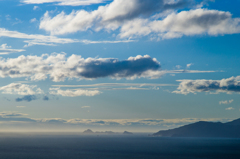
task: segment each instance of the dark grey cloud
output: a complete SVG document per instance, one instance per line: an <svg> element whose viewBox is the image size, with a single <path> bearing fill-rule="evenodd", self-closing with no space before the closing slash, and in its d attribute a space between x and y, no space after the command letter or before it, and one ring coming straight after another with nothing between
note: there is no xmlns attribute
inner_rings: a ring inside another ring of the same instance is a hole
<svg viewBox="0 0 240 159"><path fill-rule="evenodd" d="M223 92L226 93L234 93L232 92L240 93L240 76L236 76L238 77L233 77L225 79L219 80L182 80L178 80L182 83L179 84L178 90L177 90L172 93L184 94L187 95L185 94L200 92L209 92L214 91L217 93Z"/></svg>
<svg viewBox="0 0 240 159"><path fill-rule="evenodd" d="M181 9L190 6L194 4L194 1L192 0L180 0L173 2L168 2L165 0L136 0L128 1L114 0L116 1L111 4L113 5L110 4L109 8L114 8L112 6L116 6L127 5L132 5L132 3L134 3L133 7L125 14L120 14L114 17L108 18L107 17L107 21L119 21L130 20L136 18L140 16L149 16L157 12L162 12L166 10L177 9Z"/></svg>
<svg viewBox="0 0 240 159"><path fill-rule="evenodd" d="M66 120L60 119L52 119L48 120L42 121L43 122L51 124L63 124L67 121Z"/></svg>
<svg viewBox="0 0 240 159"><path fill-rule="evenodd" d="M102 61L98 60L87 63L84 67L84 69L79 75L86 78L97 78L110 76L123 78L126 77L130 77L135 75L140 76L146 71L150 70L155 71L157 71L161 67L159 63L151 58L152 57L144 57L146 58L141 58L133 60L127 60L119 61L116 59L111 59L107 61Z"/></svg>
<svg viewBox="0 0 240 159"><path fill-rule="evenodd" d="M23 96L22 98L17 98L15 99L17 103L18 102L26 101L29 102L35 100L37 100L37 97L34 95L25 95L27 96Z"/></svg>
<svg viewBox="0 0 240 159"><path fill-rule="evenodd" d="M48 96L44 96L43 99L44 101L48 101L49 99L49 97Z"/></svg>

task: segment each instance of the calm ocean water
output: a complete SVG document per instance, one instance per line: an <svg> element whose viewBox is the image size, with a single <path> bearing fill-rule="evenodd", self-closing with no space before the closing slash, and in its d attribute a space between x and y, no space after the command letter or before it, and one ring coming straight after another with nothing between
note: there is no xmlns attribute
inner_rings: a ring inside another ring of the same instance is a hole
<svg viewBox="0 0 240 159"><path fill-rule="evenodd" d="M240 139L211 139L203 138L199 139L193 138L172 138L150 137L146 135L130 136L116 136L118 135L110 136L105 135L95 136L84 136L70 135L72 136L60 135L55 136L47 135L40 135L4 136L4 135L0 137L0 159L54 159L116 159L189 159L240 159Z"/></svg>

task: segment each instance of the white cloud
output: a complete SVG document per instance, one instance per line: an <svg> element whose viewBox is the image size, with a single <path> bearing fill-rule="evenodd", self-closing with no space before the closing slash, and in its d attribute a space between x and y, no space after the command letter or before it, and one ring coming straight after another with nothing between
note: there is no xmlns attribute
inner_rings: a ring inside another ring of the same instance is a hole
<svg viewBox="0 0 240 159"><path fill-rule="evenodd" d="M59 88L50 88L49 94L58 95L60 95L66 97L70 97L85 96L94 96L100 94L101 92L97 90L92 90L76 89L72 89L62 90Z"/></svg>
<svg viewBox="0 0 240 159"><path fill-rule="evenodd" d="M116 78L118 79L123 78L133 79L138 78L153 78L159 75L160 63L156 59L151 57L147 55L143 56L130 57L126 60L120 61L118 59L110 58L89 58L85 59L78 55L72 55L66 59L66 54L44 54L41 56L26 56L22 55L16 58L7 58L9 59L0 58L0 77L4 78L7 77L15 78L22 77L28 77L32 80L45 80L49 75L52 80L56 82L63 81L67 78L72 79L72 78L81 79L91 79L107 77Z"/></svg>
<svg viewBox="0 0 240 159"><path fill-rule="evenodd" d="M187 63L186 67L189 68L194 64L192 63L188 64Z"/></svg>
<svg viewBox="0 0 240 159"><path fill-rule="evenodd" d="M90 106L82 106L81 108L85 109L86 108L90 108Z"/></svg>
<svg viewBox="0 0 240 159"><path fill-rule="evenodd" d="M11 20L11 16L9 15L7 15L5 16L6 20Z"/></svg>
<svg viewBox="0 0 240 159"><path fill-rule="evenodd" d="M36 4L51 3L56 3L58 5L75 6L79 6L86 5L96 4L103 3L107 0L21 0L22 3L31 4Z"/></svg>
<svg viewBox="0 0 240 159"><path fill-rule="evenodd" d="M85 44L100 44L115 43L123 43L136 42L136 40L124 40L110 41L97 41L85 40L81 40L78 42L81 42Z"/></svg>
<svg viewBox="0 0 240 159"><path fill-rule="evenodd" d="M154 79L159 78L167 73L173 74L180 73L210 73L215 71L184 70L160 70L161 68L160 62L156 59L146 55L143 56L139 55L135 57L129 57L128 59L120 61L115 58L88 58L84 59L79 55L72 55L67 58L65 53L58 54L54 53L52 54L44 54L40 56L36 56L30 55L26 56L22 55L16 58L4 58L0 57L0 77L4 78L8 77L13 78L26 77L33 81L44 80L50 77L51 80L55 82L65 81L67 79L78 79L76 80L87 79L91 80L93 79L109 77L111 78L118 79L125 78L131 80L138 78L147 78Z"/></svg>
<svg viewBox="0 0 240 159"><path fill-rule="evenodd" d="M176 68L179 69L183 66L180 65L176 65Z"/></svg>
<svg viewBox="0 0 240 159"><path fill-rule="evenodd" d="M26 108L26 106L15 106L18 108Z"/></svg>
<svg viewBox="0 0 240 159"><path fill-rule="evenodd" d="M29 85L18 83L11 83L11 84L4 86L0 87L0 92L1 90L3 94L9 94L24 95L28 95L43 94L44 92L39 88L35 85Z"/></svg>
<svg viewBox="0 0 240 159"><path fill-rule="evenodd" d="M38 6L34 6L33 9L34 10L36 10L40 8Z"/></svg>
<svg viewBox="0 0 240 159"><path fill-rule="evenodd" d="M30 23L33 23L37 21L37 20L38 19L34 18L30 20Z"/></svg>
<svg viewBox="0 0 240 159"><path fill-rule="evenodd" d="M73 33L79 31L84 31L90 28L92 28L98 31L104 28L108 30L115 30L122 26L126 22L130 21L135 18L142 16L147 17L157 11L163 12L162 11L185 7L192 2L187 0L176 1L172 1L158 0L159 1L151 0L133 0L129 1L123 0L115 0L112 2L104 6L100 6L97 10L91 11L89 12L84 10L74 11L73 10L71 14L67 15L63 12L59 14L54 17L50 17L49 12L46 12L44 16L42 17L41 22L39 28L51 32L51 34L60 34Z"/></svg>
<svg viewBox="0 0 240 159"><path fill-rule="evenodd" d="M206 34L212 36L228 34L240 33L239 22L240 24L240 18L232 18L232 15L228 12L204 9L194 9L187 11L164 12L171 10L178 9L191 3L188 1L167 1L161 0L157 1L151 0L147 1L139 0L133 0L129 1L123 0L115 0L112 2L104 6L100 6L97 10L91 11L81 10L75 11L73 10L69 15L64 12L52 17L47 11L41 19L39 28L45 30L53 35L59 35L73 33L90 29L97 31L104 29L109 32L113 31L120 30L118 37L123 38L135 38L143 36L151 36L151 39L156 39L158 40L163 39L178 38L184 36L204 35ZM157 17L158 13L165 13L165 17Z"/></svg>
<svg viewBox="0 0 240 159"><path fill-rule="evenodd" d="M146 83L97 83L99 84L85 85L52 85L52 87L67 88L84 88L88 90L159 90L159 87L164 87L174 86L176 85L166 84Z"/></svg>
<svg viewBox="0 0 240 159"><path fill-rule="evenodd" d="M24 49L12 49L11 46L7 46L7 44L2 44L0 47L0 55L4 55L12 53L17 53L25 51Z"/></svg>
<svg viewBox="0 0 240 159"><path fill-rule="evenodd" d="M234 108L232 107L228 107L230 108L226 108L226 110L234 110Z"/></svg>
<svg viewBox="0 0 240 159"><path fill-rule="evenodd" d="M52 45L61 44L72 43L79 42L79 41L75 39L59 38L55 36L46 36L38 34L28 34L22 33L15 31L10 31L3 28L0 28L0 37L6 37L22 39L27 39L23 41L28 44L24 46L41 45Z"/></svg>
<svg viewBox="0 0 240 159"><path fill-rule="evenodd" d="M35 45L43 45L54 46L58 44L76 43L91 44L111 43L123 43L136 42L136 40L126 40L108 41L97 41L85 40L81 40L65 38L59 38L55 36L48 36L37 34L28 34L22 33L15 31L10 31L3 28L0 28L0 37L8 37L12 38L25 39L24 42L27 43L24 47L27 47ZM36 18L32 19L31 18L30 22L35 22L36 20ZM3 48L3 45L2 46Z"/></svg>
<svg viewBox="0 0 240 159"><path fill-rule="evenodd" d="M187 36L191 36L204 34L216 36L217 35L230 34L239 33L240 31L239 22L240 24L240 18L232 18L232 15L228 12L219 11L215 10L199 9L187 11L182 11L179 13L172 13L166 17L162 20L157 20L151 21L148 19L136 19L124 24L121 29L120 37L122 38L131 37L144 36L152 34L158 38L162 39L166 39L177 38L184 36L183 35Z"/></svg>
<svg viewBox="0 0 240 159"><path fill-rule="evenodd" d="M186 95L190 93L203 92L210 92L214 91L217 93L224 92L222 93L227 93L229 94L234 92L239 93L240 93L240 76L236 76L238 77L233 77L225 79L219 80L204 80L206 79L198 80L177 80L182 83L180 83L178 88L176 89L179 89L175 91L172 93L184 94Z"/></svg>
<svg viewBox="0 0 240 159"><path fill-rule="evenodd" d="M222 104L231 104L234 100L232 98L231 100L219 101L220 106Z"/></svg>

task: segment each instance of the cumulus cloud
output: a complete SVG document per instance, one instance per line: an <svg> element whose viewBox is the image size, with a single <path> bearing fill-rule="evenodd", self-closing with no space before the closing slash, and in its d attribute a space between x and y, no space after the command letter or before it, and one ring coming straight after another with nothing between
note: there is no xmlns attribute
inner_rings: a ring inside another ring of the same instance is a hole
<svg viewBox="0 0 240 159"><path fill-rule="evenodd" d="M51 3L56 3L57 5L66 6L78 6L87 5L96 4L103 3L108 0L21 0L22 3L29 4L36 4Z"/></svg>
<svg viewBox="0 0 240 159"><path fill-rule="evenodd" d="M37 100L37 97L34 95L25 95L27 96L23 96L22 98L17 98L15 99L17 103L18 102L26 101L29 102L35 100Z"/></svg>
<svg viewBox="0 0 240 159"><path fill-rule="evenodd" d="M147 78L151 78L159 75L160 64L156 59L151 57L147 55L143 56L130 57L126 60L119 61L118 59L112 58L89 58L85 59L78 55L74 55L74 54L67 58L65 54L44 54L41 56L26 56L22 55L16 58L7 58L9 59L0 58L0 77L4 78L7 77L15 78L20 77L28 77L32 80L45 80L49 75L51 80L56 82L63 81L67 78L70 79L74 78L79 79L94 79L103 77L120 78L126 78L131 79L144 77Z"/></svg>
<svg viewBox="0 0 240 159"><path fill-rule="evenodd" d="M194 9L186 11L182 11L178 12L179 9L193 4L193 1L183 0L174 1L158 0L159 1L151 0L133 0L129 1L121 0L116 0L104 6L100 6L97 10L89 11L83 10L73 11L69 14L62 12L53 17L47 11L41 19L39 28L45 30L53 35L58 35L78 32L79 31L84 31L91 29L98 31L104 29L109 32L112 31L120 30L118 37L123 38L133 38L150 35L152 39L163 39L178 38L184 36L190 36L206 34L215 36L218 35L240 33L240 18L232 18L231 13L217 10L199 9Z"/></svg>
<svg viewBox="0 0 240 159"><path fill-rule="evenodd" d="M12 49L12 47L7 45L8 44L2 44L0 47L0 55L4 55L12 53L17 53L25 51L24 49Z"/></svg>
<svg viewBox="0 0 240 159"><path fill-rule="evenodd" d="M85 96L94 96L100 94L101 92L97 90L92 90L76 89L72 90L74 89L61 90L60 88L50 88L49 94L58 95L60 95L66 97L70 97Z"/></svg>
<svg viewBox="0 0 240 159"><path fill-rule="evenodd" d="M221 93L219 92L228 93L234 93L232 92L240 93L240 76L236 76L238 77L231 77L226 79L218 80L204 80L206 79L200 80L177 80L180 82L179 86L176 91L175 91L172 93L184 94L186 95L190 93L203 92L210 92Z"/></svg>
<svg viewBox="0 0 240 159"><path fill-rule="evenodd" d="M231 104L234 100L232 98L231 100L219 101L220 106L222 104Z"/></svg>
<svg viewBox="0 0 240 159"><path fill-rule="evenodd" d="M28 95L43 94L43 91L35 85L30 85L18 83L11 83L11 84L4 86L0 87L0 92L1 90L3 94L9 94L24 95Z"/></svg>
<svg viewBox="0 0 240 159"><path fill-rule="evenodd" d="M194 10L186 11L182 11L179 13L174 13L176 12L170 14L162 20L158 20L150 21L147 19L135 19L134 21L130 21L122 26L120 34L120 37L124 38L129 37L144 36L152 34L158 38L165 39L178 38L184 36L191 36L204 34L217 36L216 35L230 34L239 33L240 29L239 25L240 23L240 18L232 18L232 16L229 12L225 12L216 10L200 9L196 9Z"/></svg>
<svg viewBox="0 0 240 159"><path fill-rule="evenodd" d="M141 16L145 17L149 17L151 15L156 12L162 12L168 10L185 7L191 4L193 2L189 0L168 1L164 0L157 0L159 1L151 0L133 0L129 1L123 0L115 0L109 4L105 6L101 6L96 10L88 12L84 10L74 11L73 10L71 14L67 15L63 12L59 14L52 18L47 11L42 19L41 18L40 28L45 30L51 32L51 34L60 34L73 33L79 31L84 31L88 29L93 27L95 30L99 30L103 28L110 30L114 30L118 28L125 23L125 22Z"/></svg>

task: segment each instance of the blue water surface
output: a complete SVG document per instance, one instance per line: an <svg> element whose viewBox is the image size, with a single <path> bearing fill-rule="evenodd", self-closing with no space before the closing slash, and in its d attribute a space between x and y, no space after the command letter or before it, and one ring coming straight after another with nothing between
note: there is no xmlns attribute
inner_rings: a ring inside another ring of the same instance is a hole
<svg viewBox="0 0 240 159"><path fill-rule="evenodd" d="M198 138L173 138L149 137L146 135L131 135L127 136L121 135L90 135L86 136L82 135L21 135L15 136L17 135L8 136L2 135L0 138L0 158L3 159L56 159L116 159L188 159L240 159L240 139L220 139Z"/></svg>

